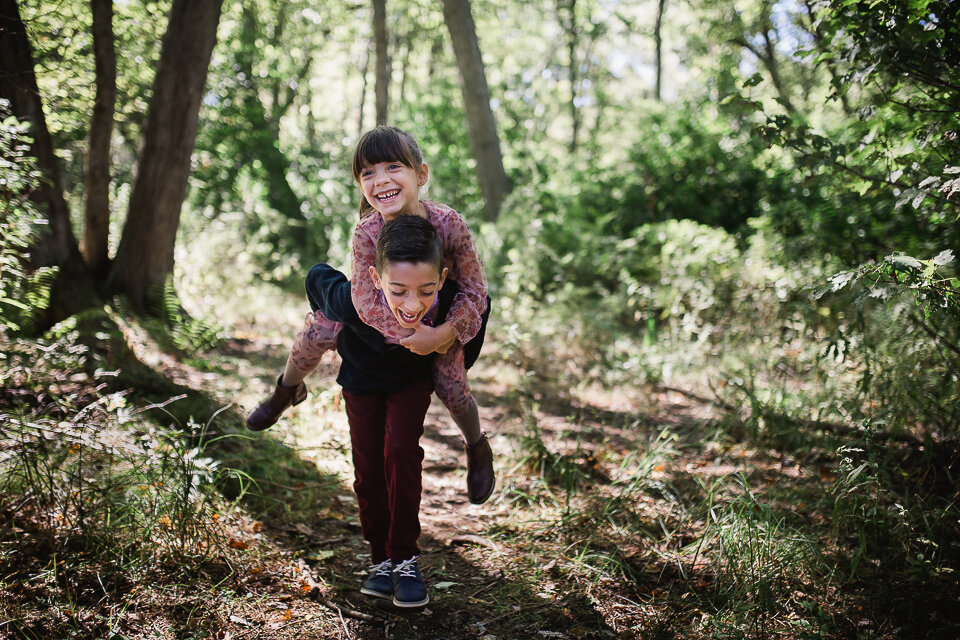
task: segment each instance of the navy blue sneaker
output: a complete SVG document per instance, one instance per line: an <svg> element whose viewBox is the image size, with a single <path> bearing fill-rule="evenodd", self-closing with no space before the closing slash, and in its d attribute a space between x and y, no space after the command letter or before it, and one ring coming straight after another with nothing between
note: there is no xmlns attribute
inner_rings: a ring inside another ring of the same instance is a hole
<svg viewBox="0 0 960 640"><path fill-rule="evenodd" d="M429 602L426 586L417 565L418 556L414 556L399 563L393 568L393 604L398 607L422 607Z"/></svg>
<svg viewBox="0 0 960 640"><path fill-rule="evenodd" d="M388 559L371 567L370 572L361 589L361 593L366 595L388 599L393 598L394 592L393 567L392 561Z"/></svg>

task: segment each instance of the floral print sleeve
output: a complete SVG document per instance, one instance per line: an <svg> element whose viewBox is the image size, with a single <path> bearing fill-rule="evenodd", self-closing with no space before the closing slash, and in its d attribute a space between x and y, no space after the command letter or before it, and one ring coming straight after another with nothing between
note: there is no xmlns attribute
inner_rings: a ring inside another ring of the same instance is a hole
<svg viewBox="0 0 960 640"><path fill-rule="evenodd" d="M384 224L380 213L373 213L362 220L355 228L352 241L352 263L351 296L355 309L363 322L377 330L388 339L398 340L411 334L412 330L403 328L396 319L387 305L381 302L379 292L373 284L368 272L370 266L374 265L376 252L375 246L376 238Z"/></svg>
<svg viewBox="0 0 960 640"><path fill-rule="evenodd" d="M444 250L444 263L448 270L448 276L457 282L459 289L445 318L450 322L460 343L465 344L477 334L481 326L481 314L486 310L488 289L485 271L466 223L460 214L448 207L439 203L424 201L424 205L427 209L430 220L441 236Z"/></svg>

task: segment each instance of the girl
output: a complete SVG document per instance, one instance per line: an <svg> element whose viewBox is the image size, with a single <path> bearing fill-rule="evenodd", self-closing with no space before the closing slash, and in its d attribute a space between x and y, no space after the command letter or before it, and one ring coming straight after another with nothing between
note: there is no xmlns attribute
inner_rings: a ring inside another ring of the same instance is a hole
<svg viewBox="0 0 960 640"><path fill-rule="evenodd" d="M477 408L467 381L463 347L482 330L482 317L488 306L486 275L466 224L458 213L443 204L419 199L419 189L427 182L428 170L416 141L407 133L395 127L378 127L361 136L353 156L353 174L361 189L360 220L353 233L351 296L357 312L363 321L383 334L388 341L398 343L419 355L438 352L434 367L434 385L437 394L460 429L467 458L467 491L471 503L482 504L492 494L495 483L490 445L480 427ZM360 277L374 264L377 236L385 223L402 215L415 215L428 220L441 236L444 252L444 265L460 287L444 323L432 328L420 322L416 312L392 311L368 277ZM316 369L323 354L334 348L341 326L316 311L306 315L305 327L297 336L274 392L247 417L247 426L256 431L273 425L288 406L299 404L307 397L303 378Z"/></svg>

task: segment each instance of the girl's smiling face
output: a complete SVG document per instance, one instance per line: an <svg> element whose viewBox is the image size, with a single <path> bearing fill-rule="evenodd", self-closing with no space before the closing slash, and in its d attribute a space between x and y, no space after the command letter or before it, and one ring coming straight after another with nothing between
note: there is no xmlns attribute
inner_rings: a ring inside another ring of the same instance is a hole
<svg viewBox="0 0 960 640"><path fill-rule="evenodd" d="M375 287L383 291L387 303L400 325L406 328L416 328L426 313L433 305L447 275L447 269L438 270L436 265L429 262L392 262L386 265L383 273L378 273L373 265L369 269Z"/></svg>
<svg viewBox="0 0 960 640"><path fill-rule="evenodd" d="M402 214L421 214L419 200L419 187L426 182L428 175L428 166L422 163L418 171L399 161L385 161L362 166L358 177L363 195L367 202L382 215L385 221L391 220Z"/></svg>

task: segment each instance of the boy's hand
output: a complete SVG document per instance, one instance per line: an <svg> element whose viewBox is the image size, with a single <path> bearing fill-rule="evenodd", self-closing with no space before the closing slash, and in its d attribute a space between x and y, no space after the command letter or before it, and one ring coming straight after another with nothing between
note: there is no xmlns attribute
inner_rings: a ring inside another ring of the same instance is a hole
<svg viewBox="0 0 960 640"><path fill-rule="evenodd" d="M455 337L452 329L447 322L437 327L430 327L422 324L417 327L412 335L400 340L400 344L416 354L421 355L428 355L443 348L445 352Z"/></svg>

